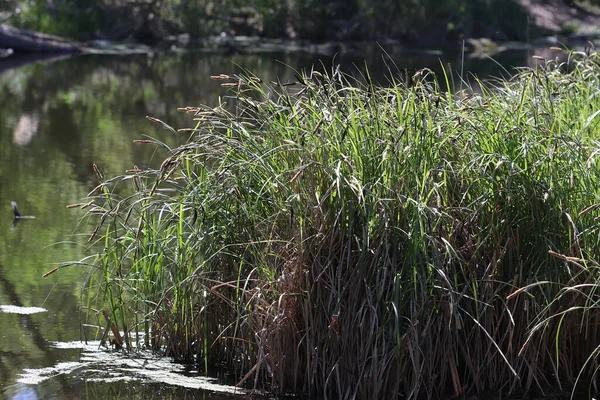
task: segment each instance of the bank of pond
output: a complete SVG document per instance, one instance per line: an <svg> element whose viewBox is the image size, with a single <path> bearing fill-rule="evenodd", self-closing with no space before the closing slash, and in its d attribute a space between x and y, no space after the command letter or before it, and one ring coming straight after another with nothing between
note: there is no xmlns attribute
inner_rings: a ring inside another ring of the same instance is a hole
<svg viewBox="0 0 600 400"><path fill-rule="evenodd" d="M138 146L153 146L166 157L156 168L131 168L119 176L104 176L102 165L94 166L99 185L78 205L96 224L90 238L92 253L81 265L89 265L89 319L102 321L95 332L101 340L126 350L142 344L183 362L194 362L204 373L222 365L234 371L239 387L340 399L438 398L488 393L516 394L595 393L600 337L599 288L600 214L600 116L600 56L593 52L569 52L566 61L543 60L537 68L524 68L509 81L476 82L477 90L426 68L409 77L391 73L388 86L373 85L368 74L352 79L335 68L297 74L295 80L267 82L249 72L211 76L223 85L223 96L214 104L179 108L189 117L189 126L177 130L155 116L147 118L159 131L181 138L178 148L148 137L138 139ZM53 274L74 266L67 263L47 272Z"/></svg>

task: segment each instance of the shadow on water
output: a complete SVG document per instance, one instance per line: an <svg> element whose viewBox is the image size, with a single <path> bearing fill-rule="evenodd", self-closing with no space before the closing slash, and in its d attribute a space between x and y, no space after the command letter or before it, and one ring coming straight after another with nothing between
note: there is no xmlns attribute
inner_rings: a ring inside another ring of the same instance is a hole
<svg viewBox="0 0 600 400"><path fill-rule="evenodd" d="M58 55L54 53L27 53L23 54L14 55L0 60L0 73L10 70L15 69L29 65L42 62L52 62L70 58L74 55L68 54L64 54Z"/></svg>
<svg viewBox="0 0 600 400"><path fill-rule="evenodd" d="M93 297L80 290L90 272L79 263L43 279L41 275L61 262L85 258L89 228L79 209L67 210L66 205L80 202L98 183L92 167L95 162L107 176L120 174L136 165L141 168L158 166L165 155L153 148L132 142L150 135L173 147L185 139L146 121L145 115L154 116L177 128L191 127L192 117L177 112L176 107L218 104L227 92L208 77L215 74L239 72L242 67L265 80L293 81L297 70L331 68L332 59L321 62L316 56L281 53L227 56L216 54L180 54L113 56L89 55L27 64L29 59L3 60L0 64L0 189L0 306L12 306L25 310L40 306L48 311L32 314L8 312L9 308L0 308L0 379L1 397L6 399L79 398L142 399L231 399L239 396L203 390L206 386L185 387L173 381L157 383L149 371L111 376L125 361L119 360L105 368L97 364L78 364L95 352L88 348L64 347L55 343L78 343L85 328L85 337L98 339L99 330L82 324L94 325L93 317L81 311L81 306L93 306ZM456 73L461 65L461 55L427 54L407 54L388 49L390 59L375 47L366 62L372 79L384 84L391 64L398 65L399 74L409 74L425 66L439 73L443 65ZM502 67L488 59L467 58L463 66L464 74L471 72L485 77L503 75ZM336 58L344 70L359 76L364 73L365 59L345 54ZM523 51L499 55L496 61L506 66L527 64L531 54ZM23 383L23 374L30 369L44 372L47 379L37 383ZM36 216L35 220L15 220L10 201L17 201L22 212ZM106 372L99 380L98 370ZM201 381L193 375L195 385ZM53 370L62 365L66 370Z"/></svg>

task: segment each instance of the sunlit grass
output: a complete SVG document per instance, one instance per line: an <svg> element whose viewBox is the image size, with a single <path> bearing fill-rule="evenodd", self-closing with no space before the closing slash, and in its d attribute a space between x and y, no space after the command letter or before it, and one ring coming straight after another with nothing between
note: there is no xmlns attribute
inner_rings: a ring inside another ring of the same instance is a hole
<svg viewBox="0 0 600 400"><path fill-rule="evenodd" d="M233 93L217 105L180 109L194 117L195 128L178 133L190 138L155 170L134 170L106 181L93 192L91 213L101 217L94 238L103 248L96 256L102 301L124 336L125 347L136 331L146 331L147 344L181 360L194 360L206 369L221 362L236 369L241 383L341 398L410 398L417 394L436 399L446 392L517 391L547 387L572 388L576 381L589 382L595 372L599 340L597 302L600 184L598 124L600 73L598 54L573 54L571 68L548 61L543 68L525 69L509 81L483 85L480 93L443 91L437 84L449 80L422 69L408 85L399 81L386 88L352 81L337 71L325 75L312 70L292 86L263 82L251 75L217 76Z"/></svg>

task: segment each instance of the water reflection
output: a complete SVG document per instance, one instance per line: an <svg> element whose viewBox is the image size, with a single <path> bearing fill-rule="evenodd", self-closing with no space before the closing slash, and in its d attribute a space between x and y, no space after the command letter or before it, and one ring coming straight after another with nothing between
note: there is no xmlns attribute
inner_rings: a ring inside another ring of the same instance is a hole
<svg viewBox="0 0 600 400"><path fill-rule="evenodd" d="M36 113L30 113L24 112L20 117L14 129L13 134L13 143L19 146L23 146L28 144L37 132L39 124L39 118Z"/></svg>
<svg viewBox="0 0 600 400"><path fill-rule="evenodd" d="M82 211L65 209L67 205L80 202L98 182L92 166L95 162L108 176L120 174L136 165L140 168L158 166L164 154L150 146L134 144L132 140L152 136L172 147L180 143L176 135L147 121L143 116L152 115L178 128L192 126L191 116L176 112L177 106L217 105L226 93L209 75L237 72L243 67L265 80L295 81L295 70L330 68L331 60L322 63L314 57L304 55L272 54L248 55L169 54L160 56L151 54L130 56L83 56L22 66L24 60L14 59L0 62L0 192L0 304L22 307L42 307L49 312L34 314L0 313L0 385L3 399L65 398L190 399L225 399L222 394L170 385L126 382L88 382L79 374L62 374L34 386L17 382L24 369L52 368L61 363L80 361L81 351L53 348L50 342L79 340L86 314L79 309L93 301L79 290L89 271L78 265L65 268L46 278L41 275L54 267L53 263L82 259L86 253L86 221L80 221ZM389 49L389 59L376 47L368 63L371 78L383 83L390 69L398 68L398 73L410 73L426 65L439 73L444 65L460 66L460 56L409 55ZM487 76L501 74L502 67L488 59L466 59L463 69ZM362 56L336 57L345 70L361 77L365 64ZM527 52L499 55L504 65L524 65L527 61ZM37 217L31 220L15 220L9 204L15 200L23 212ZM73 232L84 232L83 237L75 236Z"/></svg>

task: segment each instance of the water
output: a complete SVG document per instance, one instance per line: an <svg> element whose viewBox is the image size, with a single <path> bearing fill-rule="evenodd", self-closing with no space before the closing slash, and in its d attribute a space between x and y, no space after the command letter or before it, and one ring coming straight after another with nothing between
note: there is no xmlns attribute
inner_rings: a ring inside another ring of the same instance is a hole
<svg viewBox="0 0 600 400"><path fill-rule="evenodd" d="M64 268L44 279L42 275L62 262L81 259L86 256L87 237L91 230L79 209L66 209L67 205L80 202L99 182L91 166L95 163L109 176L120 174L136 165L140 168L159 165L162 156L151 147L132 143L146 135L156 137L170 145L180 143L176 136L145 119L146 115L154 116L178 128L192 126L191 117L176 112L177 106L216 105L225 91L209 75L239 71L240 66L266 80L294 81L295 69L323 68L317 58L304 55L271 54L230 56L210 54L151 54L130 56L85 56L21 65L31 60L11 58L0 62L0 304L0 312L0 397L7 399L119 398L128 399L233 399L242 397L227 393L195 374L142 353L132 362L114 353L98 352L97 342L81 343L82 338L97 339L97 331L81 325L93 312L80 309L89 301L80 291L89 270L80 264ZM439 72L441 63L451 62L455 71L461 63L460 56L402 54L390 50L392 59L410 72L425 65ZM484 76L500 75L503 69L488 59L467 59L464 68ZM382 82L391 60L383 61L380 50L374 49L369 64L372 77ZM524 65L530 53L513 51L496 58L504 65ZM347 71L359 72L365 64L359 56L337 57ZM14 224L10 201L17 201L21 214L35 216Z"/></svg>

